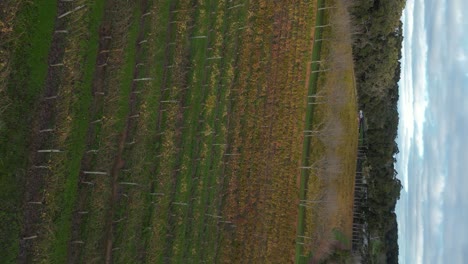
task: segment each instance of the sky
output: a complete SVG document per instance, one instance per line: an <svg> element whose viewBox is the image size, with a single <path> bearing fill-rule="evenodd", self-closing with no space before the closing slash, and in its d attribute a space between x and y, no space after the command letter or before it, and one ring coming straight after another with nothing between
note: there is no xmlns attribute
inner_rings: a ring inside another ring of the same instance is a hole
<svg viewBox="0 0 468 264"><path fill-rule="evenodd" d="M468 33L468 0L408 0L402 18L404 38L402 56L402 73L399 85L400 92L399 109L400 121L397 141L400 152L397 156L396 168L404 188L396 208L399 230L399 263L413 264L424 263L461 264L468 263Z"/></svg>

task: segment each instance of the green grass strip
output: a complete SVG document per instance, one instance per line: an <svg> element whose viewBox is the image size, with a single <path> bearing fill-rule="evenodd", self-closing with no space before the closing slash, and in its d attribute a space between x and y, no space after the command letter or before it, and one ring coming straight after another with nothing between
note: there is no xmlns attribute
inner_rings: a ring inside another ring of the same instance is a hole
<svg viewBox="0 0 468 264"><path fill-rule="evenodd" d="M5 95L11 100L8 106L2 105L0 108L5 111L0 113L0 198L2 202L0 206L0 222L5 223L0 226L0 254L3 263L15 263L19 248L18 237L19 239L22 214L21 210L22 192L28 155L28 143L31 127L31 120L35 112L35 105L42 92L47 70L47 56L50 49L57 7L57 1L50 1L38 4L28 1L20 10L16 19L14 33L18 38L15 43L13 58L10 64L12 70L8 82L8 88Z"/></svg>
<svg viewBox="0 0 468 264"><path fill-rule="evenodd" d="M308 259L303 257L305 239L301 236L304 236L305 224L305 207L299 206L298 220L296 246L296 250L295 263L306 263ZM319 72L318 72L320 65L316 63L311 63L310 71L311 69L308 95L310 96L316 94ZM324 10L318 9L324 6L324 0L318 0L317 3L316 29L314 39L322 39L322 28L317 26L322 26L324 21ZM309 170L302 169L301 171L299 195L300 200L306 200L306 190L309 174ZM304 137L302 161L302 166L307 166L309 161L311 146L311 137ZM314 104L308 104L307 106L305 130L311 130L314 116ZM321 46L322 41L319 41L314 43L312 55L312 61L316 61L320 60Z"/></svg>

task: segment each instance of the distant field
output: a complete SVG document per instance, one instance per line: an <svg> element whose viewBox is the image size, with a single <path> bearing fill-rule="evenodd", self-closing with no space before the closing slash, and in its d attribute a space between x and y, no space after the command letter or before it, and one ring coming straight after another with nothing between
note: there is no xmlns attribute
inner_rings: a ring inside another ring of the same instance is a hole
<svg viewBox="0 0 468 264"><path fill-rule="evenodd" d="M339 233L346 237L351 233L352 188L357 144L356 102L350 41L337 38L346 22L338 22L342 9L325 10L333 1L326 1L168 0L83 0L50 2L6 0L1 6L2 32L7 32L1 43L2 68L0 122L0 195L2 199L0 220L11 225L0 229L1 254L5 263L239 263L247 260L253 263L302 263L333 249L333 239L321 237ZM327 160L324 172L309 165L321 160ZM306 202L324 196L320 203ZM335 126L331 131L330 119Z"/></svg>

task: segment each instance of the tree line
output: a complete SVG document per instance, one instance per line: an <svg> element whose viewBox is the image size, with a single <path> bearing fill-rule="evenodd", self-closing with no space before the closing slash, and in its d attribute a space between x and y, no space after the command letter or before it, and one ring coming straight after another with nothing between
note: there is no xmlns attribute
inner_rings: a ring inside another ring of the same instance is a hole
<svg viewBox="0 0 468 264"><path fill-rule="evenodd" d="M351 11L355 27L353 54L355 62L355 71L360 109L365 112L367 124L367 166L370 172L368 183L368 208L367 215L370 237L378 239L382 246L378 256L368 256L370 261L376 258L381 260L385 259L387 263L398 263L398 230L395 211L396 202L399 198L402 186L395 170L395 160L394 155L399 152L396 141L399 119L397 105L399 95L398 84L401 68L400 62L403 37L401 17L406 1L402 0L387 1L379 0L355 0Z"/></svg>

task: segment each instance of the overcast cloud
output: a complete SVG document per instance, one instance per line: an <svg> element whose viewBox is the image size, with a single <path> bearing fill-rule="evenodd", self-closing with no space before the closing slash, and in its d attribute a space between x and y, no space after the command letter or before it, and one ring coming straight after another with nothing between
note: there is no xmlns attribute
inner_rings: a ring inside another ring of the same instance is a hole
<svg viewBox="0 0 468 264"><path fill-rule="evenodd" d="M400 263L416 264L421 263L468 263L468 228L465 223L468 216L468 177L464 175L468 170L468 145L467 141L468 127L468 16L463 16L463 12L468 12L468 0L408 0L402 19L404 24L404 37L399 109L400 120L398 141L400 152L397 156L397 168L404 187L397 209L399 228Z"/></svg>

